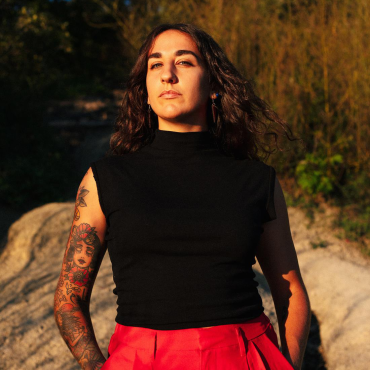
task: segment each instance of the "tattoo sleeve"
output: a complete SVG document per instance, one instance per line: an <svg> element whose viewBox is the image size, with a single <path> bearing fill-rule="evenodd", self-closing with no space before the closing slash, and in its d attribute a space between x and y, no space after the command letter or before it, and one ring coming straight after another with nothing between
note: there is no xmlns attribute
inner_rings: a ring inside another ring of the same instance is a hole
<svg viewBox="0 0 370 370"><path fill-rule="evenodd" d="M92 288L105 251L97 235L96 228L87 223L82 223L78 224L73 224L64 257L62 269L55 293L54 302L54 312L57 325L64 340L72 353L80 365L82 369L95 370L100 369L106 361L98 346L93 329L89 311L89 306ZM74 220L74 222L80 219L79 206L86 207L86 203L84 197L88 192L83 186L79 191L76 202Z"/></svg>

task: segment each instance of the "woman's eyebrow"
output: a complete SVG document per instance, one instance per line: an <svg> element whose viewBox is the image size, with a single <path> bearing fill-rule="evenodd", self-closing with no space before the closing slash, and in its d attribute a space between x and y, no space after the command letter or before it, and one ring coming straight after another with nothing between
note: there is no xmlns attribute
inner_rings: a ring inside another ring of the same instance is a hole
<svg viewBox="0 0 370 370"><path fill-rule="evenodd" d="M188 54L189 54L193 55L197 60L199 64L201 61L198 55L192 51L188 50L178 50L173 54L176 56L180 56ZM148 60L152 58L160 58L162 57L162 53L158 52L154 52L156 53L153 53L148 56Z"/></svg>

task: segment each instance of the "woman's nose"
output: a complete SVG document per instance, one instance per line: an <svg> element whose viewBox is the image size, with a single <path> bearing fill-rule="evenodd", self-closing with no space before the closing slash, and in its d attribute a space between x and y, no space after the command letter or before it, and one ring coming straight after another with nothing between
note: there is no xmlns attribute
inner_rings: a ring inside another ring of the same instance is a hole
<svg viewBox="0 0 370 370"><path fill-rule="evenodd" d="M162 70L161 78L162 82L170 83L174 84L173 83L177 82L177 77L173 70L172 66L168 66L170 67L164 67Z"/></svg>

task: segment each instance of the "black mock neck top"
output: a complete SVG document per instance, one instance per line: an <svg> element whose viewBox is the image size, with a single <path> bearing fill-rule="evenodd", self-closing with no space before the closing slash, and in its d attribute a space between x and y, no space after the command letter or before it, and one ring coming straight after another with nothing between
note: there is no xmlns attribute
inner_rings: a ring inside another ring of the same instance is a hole
<svg viewBox="0 0 370 370"><path fill-rule="evenodd" d="M118 307L116 321L123 325L143 327L160 330L194 328L242 322L259 316L263 311L262 301L259 295L252 266L255 262L255 250L265 223L276 218L273 197L276 170L262 162L247 159L239 160L221 153L209 131L183 133L170 131L156 130L154 142L133 153L103 158L91 164L102 210L106 218L108 227L105 238L112 265Z"/></svg>

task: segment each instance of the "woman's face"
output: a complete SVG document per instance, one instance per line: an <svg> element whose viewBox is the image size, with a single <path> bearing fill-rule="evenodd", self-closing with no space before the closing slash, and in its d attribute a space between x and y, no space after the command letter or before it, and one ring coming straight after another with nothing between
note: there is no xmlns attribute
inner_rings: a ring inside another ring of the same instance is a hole
<svg viewBox="0 0 370 370"><path fill-rule="evenodd" d="M176 30L167 30L156 37L148 56L146 83L148 95L148 104L150 104L153 110L158 116L159 129L172 129L175 124L180 132L189 129L189 125L196 126L206 129L207 125L206 115L208 99L210 98L210 89L207 72L199 50L190 35ZM164 92L169 90L173 91L166 94Z"/></svg>
<svg viewBox="0 0 370 370"><path fill-rule="evenodd" d="M86 269L90 264L93 256L94 250L95 249L91 246L82 241L79 241L75 248L75 251L73 259L74 262L78 267Z"/></svg>

